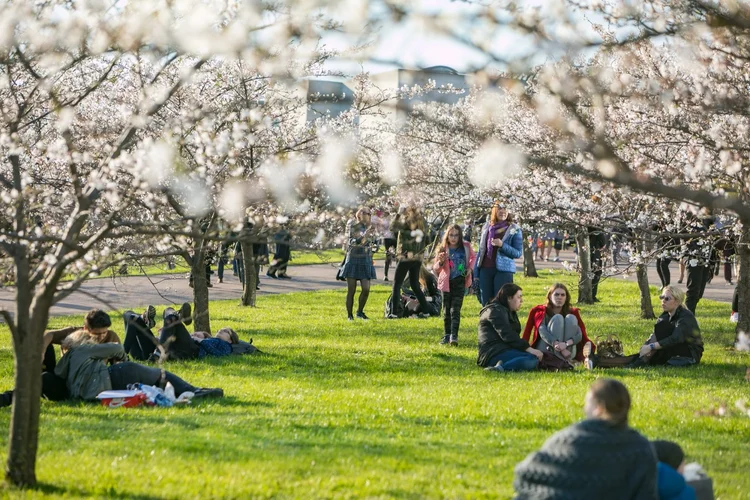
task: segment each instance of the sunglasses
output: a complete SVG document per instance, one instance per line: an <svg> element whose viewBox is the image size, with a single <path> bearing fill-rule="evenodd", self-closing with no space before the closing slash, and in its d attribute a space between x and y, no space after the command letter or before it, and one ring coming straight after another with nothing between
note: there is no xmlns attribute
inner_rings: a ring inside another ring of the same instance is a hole
<svg viewBox="0 0 750 500"><path fill-rule="evenodd" d="M672 297L662 295L658 298L662 301L668 301L672 300Z"/></svg>

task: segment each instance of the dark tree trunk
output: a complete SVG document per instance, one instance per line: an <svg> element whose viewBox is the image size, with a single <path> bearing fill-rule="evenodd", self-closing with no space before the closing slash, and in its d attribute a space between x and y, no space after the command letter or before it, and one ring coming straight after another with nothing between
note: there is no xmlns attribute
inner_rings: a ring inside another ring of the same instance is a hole
<svg viewBox="0 0 750 500"><path fill-rule="evenodd" d="M524 276L529 277L539 277L535 266L534 255L532 251L529 243L528 238L523 238L523 248L524 270Z"/></svg>
<svg viewBox="0 0 750 500"><path fill-rule="evenodd" d="M8 322L11 328L14 350L15 385L9 435L9 448L6 469L6 480L17 487L26 488L36 486L35 468L38 446L41 382L42 337L51 301L39 296L32 302L32 290L29 281L29 262L24 248L23 255L16 257L16 314L13 322ZM32 306L37 318L30 314Z"/></svg>
<svg viewBox="0 0 750 500"><path fill-rule="evenodd" d="M204 241L195 242L194 253L190 263L193 280L194 323L194 331L203 331L211 333L209 311L209 301L208 280L206 275Z"/></svg>
<svg viewBox="0 0 750 500"><path fill-rule="evenodd" d="M255 256L253 250L253 245L248 241L241 241L242 255L245 272L244 273L245 280L244 280L242 297L241 302L241 306L246 306L255 307L256 303L256 285L258 278L255 265Z"/></svg>
<svg viewBox="0 0 750 500"><path fill-rule="evenodd" d="M654 313L651 297L648 279L647 266L644 262L636 265L636 272L637 282L640 290L641 308L640 317L643 319L653 319L656 317Z"/></svg>
<svg viewBox="0 0 750 500"><path fill-rule="evenodd" d="M589 238L587 230L584 226L576 231L576 243L578 251L579 272L578 299L579 304L593 304L592 287L592 274L589 250Z"/></svg>
<svg viewBox="0 0 750 500"><path fill-rule="evenodd" d="M738 310L739 318L736 329L736 333L745 332L750 334L750 220L746 221L742 220L743 227L738 246L739 271L737 281L738 303Z"/></svg>

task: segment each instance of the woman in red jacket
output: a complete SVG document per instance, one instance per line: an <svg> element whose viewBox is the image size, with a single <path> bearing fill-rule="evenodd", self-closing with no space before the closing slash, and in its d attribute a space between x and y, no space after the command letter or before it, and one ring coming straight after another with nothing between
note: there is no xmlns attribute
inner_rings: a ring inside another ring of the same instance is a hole
<svg viewBox="0 0 750 500"><path fill-rule="evenodd" d="M589 341L584 324L580 316L579 310L570 305L570 294L566 286L561 283L555 283L550 288L547 294L547 304L539 305L531 309L522 338L528 341L530 345L543 352L549 352L565 360L575 359L583 362L583 345Z"/></svg>

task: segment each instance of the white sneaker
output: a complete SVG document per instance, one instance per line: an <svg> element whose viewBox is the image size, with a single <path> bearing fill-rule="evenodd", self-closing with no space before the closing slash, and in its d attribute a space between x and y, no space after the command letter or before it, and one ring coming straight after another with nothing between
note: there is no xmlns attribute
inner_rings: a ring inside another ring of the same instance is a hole
<svg viewBox="0 0 750 500"><path fill-rule="evenodd" d="M730 317L730 321L733 323L738 323L739 317L739 316L738 312L732 312L731 316Z"/></svg>

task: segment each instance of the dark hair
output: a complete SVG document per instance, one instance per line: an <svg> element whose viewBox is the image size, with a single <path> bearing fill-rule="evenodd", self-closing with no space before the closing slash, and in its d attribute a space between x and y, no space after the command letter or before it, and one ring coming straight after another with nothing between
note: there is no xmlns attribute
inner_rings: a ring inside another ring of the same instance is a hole
<svg viewBox="0 0 750 500"><path fill-rule="evenodd" d="M99 309L91 309L86 315L84 321L84 325L87 330L90 330L104 328L109 328L112 323L109 315L103 311Z"/></svg>
<svg viewBox="0 0 750 500"><path fill-rule="evenodd" d="M229 327L227 327L220 329L217 333L217 335L221 333L226 333L229 335L231 344L237 344L239 343L239 339L238 335L233 329Z"/></svg>
<svg viewBox="0 0 750 500"><path fill-rule="evenodd" d="M515 295L519 291L523 289L521 287L513 283L505 283L500 289L497 294L489 303L498 303L506 307L509 307L508 300Z"/></svg>
<svg viewBox="0 0 750 500"><path fill-rule="evenodd" d="M560 289L564 290L566 294L566 299L561 309L561 314L566 317L570 312L571 308L570 304L571 298L570 293L568 289L564 284L560 283L554 283L549 289L547 295L547 313L551 310L553 306L551 298L555 290Z"/></svg>
<svg viewBox="0 0 750 500"><path fill-rule="evenodd" d="M591 386L589 391L591 395L592 402L603 410L605 414L603 417L617 426L627 426L628 420L628 415L631 404L631 400L627 389L624 384L616 380L604 378L596 380Z"/></svg>
<svg viewBox="0 0 750 500"><path fill-rule="evenodd" d="M675 442L663 440L656 440L651 442L651 444L654 449L656 455L659 462L662 462L668 465L674 469L677 470L684 460L684 453L680 446Z"/></svg>
<svg viewBox="0 0 750 500"><path fill-rule="evenodd" d="M461 227L456 224L452 224L454 225L449 226L445 232L442 242L440 247L438 247L438 251L443 251L448 252L449 246L449 235L451 231L457 231L459 236L459 248L461 248L463 244L463 232Z"/></svg>

